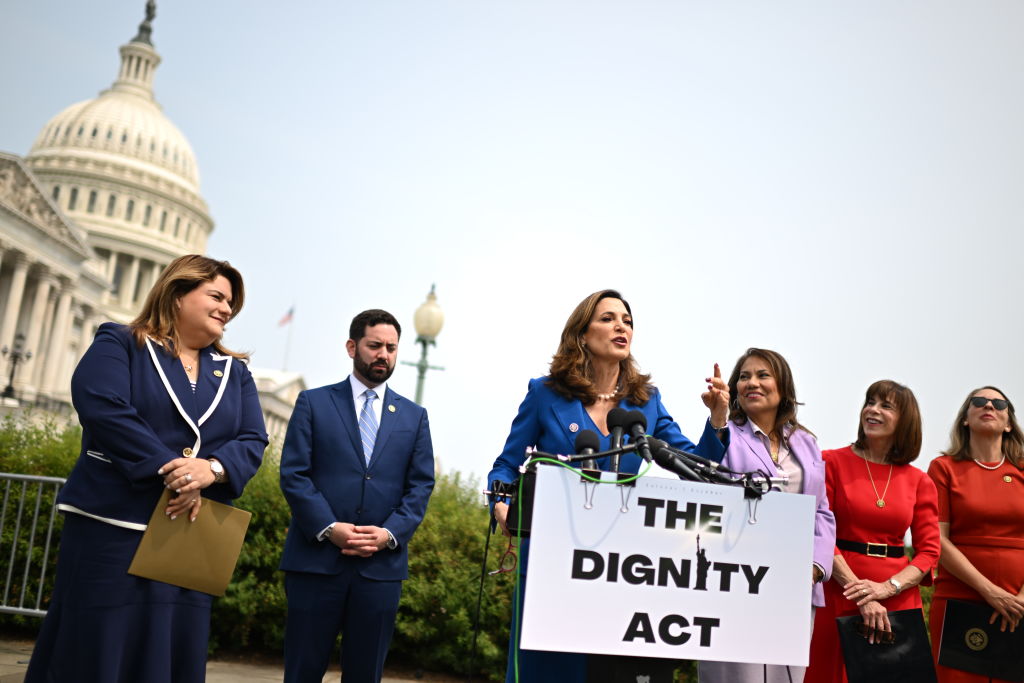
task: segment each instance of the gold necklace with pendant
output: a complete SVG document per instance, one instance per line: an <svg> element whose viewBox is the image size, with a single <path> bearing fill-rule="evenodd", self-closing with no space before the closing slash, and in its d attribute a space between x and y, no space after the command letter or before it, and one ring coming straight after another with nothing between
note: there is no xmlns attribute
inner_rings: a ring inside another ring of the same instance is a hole
<svg viewBox="0 0 1024 683"><path fill-rule="evenodd" d="M188 362L188 360L183 354L180 356L180 360L185 371L186 371L187 375L191 377L193 373L198 362L198 355L192 362Z"/></svg>
<svg viewBox="0 0 1024 683"><path fill-rule="evenodd" d="M869 480L872 486L876 499L876 506L880 508L884 508L886 504L884 499L891 481L891 477L893 469L893 465L891 462L888 478L885 487L880 497L879 495L873 479L870 467L870 463L866 457L864 459L869 476Z"/></svg>

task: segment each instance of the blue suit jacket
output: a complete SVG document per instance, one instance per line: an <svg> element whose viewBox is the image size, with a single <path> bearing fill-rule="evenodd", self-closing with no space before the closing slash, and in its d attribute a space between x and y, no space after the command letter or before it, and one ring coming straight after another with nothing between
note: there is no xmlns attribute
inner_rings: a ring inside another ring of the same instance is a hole
<svg viewBox="0 0 1024 683"><path fill-rule="evenodd" d="M547 377L530 379L527 394L520 407L502 452L496 460L487 480L488 484L496 479L510 484L520 478L518 468L525 460L525 449L531 445L547 453L575 454L575 439L580 430L593 426L583 404L577 399L565 398L546 385ZM624 399L617 405L628 410L639 409L647 419L648 433L679 449L694 453L717 462L723 459L725 448L708 421L698 444L694 444L682 434L678 426L661 402L659 390L654 389L651 398L644 404L638 406ZM620 471L635 473L640 469L641 458L632 453L621 456ZM600 435L603 450L609 447L609 437ZM601 469L610 469L610 463L604 458L598 462Z"/></svg>
<svg viewBox="0 0 1024 683"><path fill-rule="evenodd" d="M802 493L816 497L816 510L814 527L813 561L825 571L823 582L813 585L812 604L819 607L824 605L823 583L830 579L835 548L835 520L826 496L825 483L825 469L820 449L814 437L806 431L798 429L791 432L787 438L791 456L795 458L802 468ZM778 469L760 438L755 435L749 420L741 426L732 421L728 423L731 436L731 441L723 463L731 469L744 472L761 470L773 476Z"/></svg>
<svg viewBox="0 0 1024 683"><path fill-rule="evenodd" d="M353 565L364 577L381 580L402 580L408 577L407 546L423 517L434 482L434 461L426 410L388 388L383 398L381 420L369 466L365 462L349 379L339 383L302 392L298 398L288 427L281 457L281 487L293 513L280 566L282 570L334 575ZM381 550L366 558L344 555L329 541L316 538L330 523L338 521L361 525L374 525L388 529L398 542L397 550Z"/></svg>
<svg viewBox="0 0 1024 683"><path fill-rule="evenodd" d="M74 371L71 384L73 403L83 428L81 454L58 498L59 507L130 528L144 529L165 486L157 471L166 463L187 453L200 458L216 457L229 475L225 484L214 484L202 491L202 496L228 503L239 494L260 465L267 438L255 384L246 365L209 347L200 352L199 377L194 395L181 363L157 342L139 347L126 326L109 323L100 326L94 340Z"/></svg>

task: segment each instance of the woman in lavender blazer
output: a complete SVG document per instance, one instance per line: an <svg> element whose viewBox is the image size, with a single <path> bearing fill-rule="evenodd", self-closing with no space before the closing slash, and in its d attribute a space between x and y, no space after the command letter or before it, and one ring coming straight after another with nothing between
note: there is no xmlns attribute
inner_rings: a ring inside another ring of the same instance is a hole
<svg viewBox="0 0 1024 683"><path fill-rule="evenodd" d="M784 492L814 495L817 502L814 530L813 562L809 574L813 608L824 606L822 582L830 577L835 546L835 521L825 494L825 471L820 450L813 435L797 421L796 393L789 365L781 355L771 350L749 348L737 361L729 380L731 402L728 426L730 442L722 464L736 471L763 471L771 475L784 474L789 477ZM717 662L701 662L698 666L700 683L796 683L803 680L805 668L779 665Z"/></svg>

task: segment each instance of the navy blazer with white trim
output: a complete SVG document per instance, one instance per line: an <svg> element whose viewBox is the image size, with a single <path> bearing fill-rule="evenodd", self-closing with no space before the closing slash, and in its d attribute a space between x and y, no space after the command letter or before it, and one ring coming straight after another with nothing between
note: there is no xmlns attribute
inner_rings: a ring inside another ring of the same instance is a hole
<svg viewBox="0 0 1024 683"><path fill-rule="evenodd" d="M195 394L180 361L156 342L139 346L126 326L106 322L100 326L94 339L75 370L71 385L72 400L83 428L81 454L58 498L60 508L129 528L144 529L165 486L157 471L166 463L187 453L200 458L214 457L223 464L228 480L202 490L202 496L226 503L240 495L245 485L257 470L268 442L255 384L246 365L207 347L200 352L199 373Z"/></svg>

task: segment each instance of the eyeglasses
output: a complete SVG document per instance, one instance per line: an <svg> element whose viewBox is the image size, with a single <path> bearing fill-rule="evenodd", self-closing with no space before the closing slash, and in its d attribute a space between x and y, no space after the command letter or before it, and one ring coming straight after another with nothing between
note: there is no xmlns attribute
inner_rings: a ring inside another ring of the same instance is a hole
<svg viewBox="0 0 1024 683"><path fill-rule="evenodd" d="M981 408L985 407L990 401L994 409L998 411L1002 411L1007 409L1009 402L1004 399L990 398L979 396L975 396L970 399L970 402L974 407Z"/></svg>
<svg viewBox="0 0 1024 683"><path fill-rule="evenodd" d="M513 543L513 539L510 538L508 546L499 561L499 567L487 573L492 576L514 571L517 565L517 560L516 547Z"/></svg>

